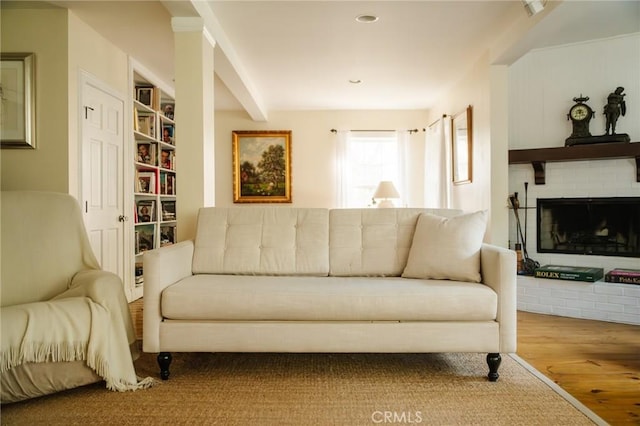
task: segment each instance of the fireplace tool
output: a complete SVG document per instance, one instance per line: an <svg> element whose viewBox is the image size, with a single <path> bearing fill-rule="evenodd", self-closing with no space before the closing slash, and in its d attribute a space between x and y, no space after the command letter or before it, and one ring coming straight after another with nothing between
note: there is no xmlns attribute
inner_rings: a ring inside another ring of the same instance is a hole
<svg viewBox="0 0 640 426"><path fill-rule="evenodd" d="M516 221L517 232L516 239L521 239L523 248L522 252L524 258L522 268L517 272L526 275L533 275L536 268L540 266L539 262L532 259L528 256L526 236L523 233L518 210L520 206L517 194L516 192L508 197L513 210ZM527 219L528 187L528 182L525 182L525 224Z"/></svg>

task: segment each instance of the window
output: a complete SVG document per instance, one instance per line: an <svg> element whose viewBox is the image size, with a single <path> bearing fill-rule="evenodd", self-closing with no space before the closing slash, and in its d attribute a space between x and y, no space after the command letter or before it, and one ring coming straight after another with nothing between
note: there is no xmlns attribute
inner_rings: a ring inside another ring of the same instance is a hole
<svg viewBox="0 0 640 426"><path fill-rule="evenodd" d="M397 132L345 132L340 135L342 145L338 150L339 163L339 171L338 206L343 207L364 207L372 205L372 197L379 183L384 180L394 182L403 197L400 184L399 167L399 157L398 136Z"/></svg>

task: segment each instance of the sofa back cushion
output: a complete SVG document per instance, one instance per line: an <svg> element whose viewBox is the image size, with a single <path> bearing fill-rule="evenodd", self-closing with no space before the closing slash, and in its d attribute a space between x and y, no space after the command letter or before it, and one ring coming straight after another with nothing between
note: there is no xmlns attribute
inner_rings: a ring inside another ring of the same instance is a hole
<svg viewBox="0 0 640 426"><path fill-rule="evenodd" d="M329 214L327 209L276 207L234 207L230 208L210 207L200 209L198 217L193 264L193 273L265 275L304 275L327 276L329 269L328 242L328 218Z"/></svg>
<svg viewBox="0 0 640 426"><path fill-rule="evenodd" d="M451 217L461 214L462 210L447 209L379 208L377 209L336 209L330 211L329 251L330 263L330 275L337 276L400 276L405 268L417 221L420 214L424 212L446 217Z"/></svg>

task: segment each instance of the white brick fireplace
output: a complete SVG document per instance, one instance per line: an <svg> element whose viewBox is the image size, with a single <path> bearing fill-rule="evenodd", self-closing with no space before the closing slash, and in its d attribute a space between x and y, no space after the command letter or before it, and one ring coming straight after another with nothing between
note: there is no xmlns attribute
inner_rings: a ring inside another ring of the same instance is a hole
<svg viewBox="0 0 640 426"><path fill-rule="evenodd" d="M627 115L619 118L617 132L629 134L632 143L640 143L640 32L630 35L553 47L532 51L511 65L509 73L509 145L511 150L563 147L566 139L571 133L571 125L567 118L568 109L574 104L572 98L583 95L591 98L586 102L595 112L589 128L593 136L605 133L603 110L608 95L618 86L623 86L627 95ZM615 159L596 159L560 162L545 162L546 184L536 185L532 164L513 164L509 166L509 193L518 192L521 208L520 217L524 227L525 182L528 182L527 245L529 256L541 264L552 264L601 267L606 271L615 268L627 268L640 269L640 257L625 257L538 253L536 249L536 198L640 197L635 158ZM518 276L518 309L532 312L633 324L640 324L640 285L607 283L603 281L592 283L567 281ZM510 214L510 243L512 248L517 239L514 215ZM577 68L588 60L593 66Z"/></svg>
<svg viewBox="0 0 640 426"><path fill-rule="evenodd" d="M636 182L636 167L634 159L617 159L546 163L546 185L535 185L532 165L511 165L509 171L510 193L518 192L521 207L520 219L524 227L524 182L528 182L527 247L529 256L541 264L552 264L602 267L606 271L615 268L629 268L640 269L640 258L541 253L536 252L536 198L640 196L640 183ZM520 276L518 280L518 310L579 318L635 324L640 325L640 285L607 283L601 280L595 283L563 281ZM516 240L515 220L512 214L510 221L510 240L512 248Z"/></svg>

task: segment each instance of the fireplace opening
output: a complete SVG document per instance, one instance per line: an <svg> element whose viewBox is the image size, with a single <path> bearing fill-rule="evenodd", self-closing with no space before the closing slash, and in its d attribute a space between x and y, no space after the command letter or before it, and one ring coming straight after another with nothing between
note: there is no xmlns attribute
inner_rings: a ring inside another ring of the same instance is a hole
<svg viewBox="0 0 640 426"><path fill-rule="evenodd" d="M606 198L569 198L537 199L537 250L541 253L554 253L577 254L631 257L640 257L640 197L610 197Z"/></svg>

